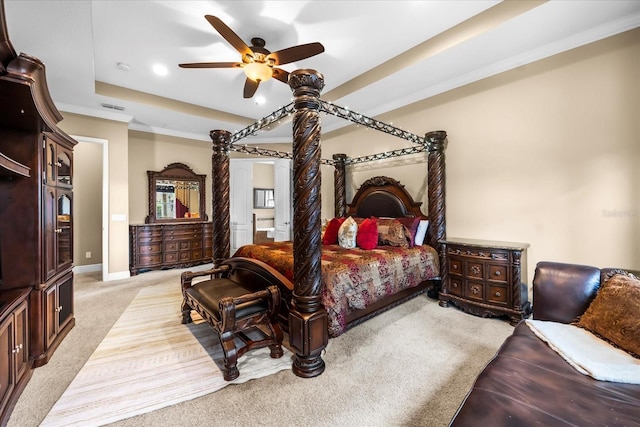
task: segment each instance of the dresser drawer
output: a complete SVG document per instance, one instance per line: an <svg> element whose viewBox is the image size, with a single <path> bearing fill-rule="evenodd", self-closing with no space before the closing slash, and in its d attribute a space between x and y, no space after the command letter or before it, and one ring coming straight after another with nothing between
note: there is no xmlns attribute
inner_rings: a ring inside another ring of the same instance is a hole
<svg viewBox="0 0 640 427"><path fill-rule="evenodd" d="M179 252L165 252L163 255L163 259L165 263L173 263L179 261Z"/></svg>
<svg viewBox="0 0 640 427"><path fill-rule="evenodd" d="M159 254L161 251L161 247L160 243L153 243L151 244L141 244L138 246L138 250L139 254L143 255L152 254Z"/></svg>
<svg viewBox="0 0 640 427"><path fill-rule="evenodd" d="M160 264L162 260L162 256L159 254L155 255L142 255L138 257L138 265L141 266L146 266Z"/></svg>
<svg viewBox="0 0 640 427"><path fill-rule="evenodd" d="M165 242L164 245L164 251L167 252L173 252L178 251L179 243L178 241L171 241L169 242Z"/></svg>
<svg viewBox="0 0 640 427"><path fill-rule="evenodd" d="M139 239L160 239L162 236L162 232L159 230L137 230L137 235Z"/></svg>

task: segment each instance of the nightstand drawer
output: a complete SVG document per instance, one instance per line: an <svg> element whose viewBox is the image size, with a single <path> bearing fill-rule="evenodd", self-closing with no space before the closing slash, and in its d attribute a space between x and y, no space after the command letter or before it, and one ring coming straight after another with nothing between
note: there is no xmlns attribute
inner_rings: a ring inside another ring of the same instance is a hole
<svg viewBox="0 0 640 427"><path fill-rule="evenodd" d="M506 287L502 286L488 285L487 300L493 303L504 304L506 305L508 301L508 293Z"/></svg>
<svg viewBox="0 0 640 427"><path fill-rule="evenodd" d="M466 277L480 280L484 280L484 263L480 262L471 261L467 261Z"/></svg>
<svg viewBox="0 0 640 427"><path fill-rule="evenodd" d="M488 280L495 282L508 283L508 265L501 265L489 264L488 273Z"/></svg>
<svg viewBox="0 0 640 427"><path fill-rule="evenodd" d="M449 286L449 292L452 294L459 296L464 296L464 290L463 283L462 279L458 278L451 277L450 279Z"/></svg>
<svg viewBox="0 0 640 427"><path fill-rule="evenodd" d="M480 282L477 282L469 280L466 284L465 296L468 298L480 301L484 300L484 283Z"/></svg>
<svg viewBox="0 0 640 427"><path fill-rule="evenodd" d="M451 274L458 275L462 275L463 273L463 261L459 259L453 257L449 259L449 273Z"/></svg>

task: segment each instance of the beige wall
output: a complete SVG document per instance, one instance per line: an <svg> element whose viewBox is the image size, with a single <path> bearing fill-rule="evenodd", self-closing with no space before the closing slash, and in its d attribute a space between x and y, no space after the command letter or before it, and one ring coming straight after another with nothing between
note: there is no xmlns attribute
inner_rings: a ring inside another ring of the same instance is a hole
<svg viewBox="0 0 640 427"><path fill-rule="evenodd" d="M630 32L498 75L436 97L384 117L385 121L420 134L439 129L448 131L447 165L447 236L524 242L529 243L529 284L537 262L543 260L640 269L640 175L638 168L640 153L638 113L640 109L640 29ZM323 159L336 152L373 153L401 146L401 140L361 129L323 140ZM422 202L427 166L402 164L388 169L361 168L353 174L352 190L370 176L387 174L400 180ZM327 168L323 168L323 216L333 214L333 197L327 197L331 188Z"/></svg>
<svg viewBox="0 0 640 427"><path fill-rule="evenodd" d="M74 203L73 207L74 221L74 266L80 266L98 264L102 263L102 195L103 163L103 145L98 143L80 141L74 148L74 180L73 185ZM91 252L91 258L86 257L87 252Z"/></svg>
<svg viewBox="0 0 640 427"><path fill-rule="evenodd" d="M143 224L148 213L148 181L147 170L160 171L170 164L178 162L188 165L197 174L207 174L205 193L206 208L207 216L211 219L212 204L211 189L211 164L212 147L211 143L161 135L156 135L144 132L130 131L129 136L129 187L129 215L131 224Z"/></svg>
<svg viewBox="0 0 640 427"><path fill-rule="evenodd" d="M87 117L70 113L63 113L64 119L59 123L59 127L68 134L104 139L108 141L109 156L108 160L109 168L108 172L109 180L108 214L109 220L109 260L108 273L114 273L116 278L128 273L128 216L129 212L128 201L128 127L127 123ZM82 239L82 235L78 234L78 238ZM83 178L75 177L76 181ZM125 219L121 220L123 214Z"/></svg>

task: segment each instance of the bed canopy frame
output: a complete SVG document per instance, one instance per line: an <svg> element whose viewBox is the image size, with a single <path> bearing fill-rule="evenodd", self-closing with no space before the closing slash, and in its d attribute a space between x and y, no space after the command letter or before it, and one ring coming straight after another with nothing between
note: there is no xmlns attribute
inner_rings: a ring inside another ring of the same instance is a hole
<svg viewBox="0 0 640 427"><path fill-rule="evenodd" d="M233 134L224 130L211 130L210 135L213 145L212 163L213 249L214 266L230 256L230 196L229 189L230 151L289 159L293 160L294 203L293 226L294 288L289 318L290 344L295 352L292 370L299 377L316 377L326 369L321 354L328 342L327 314L321 303L321 185L320 164L334 166L335 216L344 216L347 208L345 166L419 153L427 152L428 215L430 222L426 242L439 252L442 279L445 274L443 246L439 242L446 238L445 223L445 150L447 142L445 131L432 131L422 137L363 115L321 100L320 93L324 86L323 74L311 69L300 69L290 73L288 82L294 97L293 102L272 113L268 116ZM320 112L330 114L350 121L413 142L411 147L350 159L344 154L334 154L332 160L320 159ZM292 154L237 144L240 140L268 126L292 113L293 143Z"/></svg>

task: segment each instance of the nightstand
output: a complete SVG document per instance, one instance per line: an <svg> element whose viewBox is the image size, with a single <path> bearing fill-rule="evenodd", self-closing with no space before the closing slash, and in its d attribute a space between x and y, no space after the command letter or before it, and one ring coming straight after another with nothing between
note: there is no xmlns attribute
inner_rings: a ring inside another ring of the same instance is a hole
<svg viewBox="0 0 640 427"><path fill-rule="evenodd" d="M528 298L528 285L522 281L522 277L527 277L527 268L526 251L530 244L522 243L452 238L440 241L443 245L446 256L442 274L443 284L439 296L439 304L446 308L452 303L464 311L481 317L498 316L508 316L512 325L529 316L531 308Z"/></svg>

